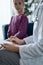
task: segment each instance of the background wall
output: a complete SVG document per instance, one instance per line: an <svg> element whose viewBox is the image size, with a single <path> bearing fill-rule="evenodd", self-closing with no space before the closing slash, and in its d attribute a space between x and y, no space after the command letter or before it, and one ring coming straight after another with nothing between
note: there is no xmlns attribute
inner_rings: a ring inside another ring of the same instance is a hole
<svg viewBox="0 0 43 65"><path fill-rule="evenodd" d="M2 31L2 25L7 24L9 24L12 13L11 12L11 0L0 0L0 40L4 39L3 38Z"/></svg>

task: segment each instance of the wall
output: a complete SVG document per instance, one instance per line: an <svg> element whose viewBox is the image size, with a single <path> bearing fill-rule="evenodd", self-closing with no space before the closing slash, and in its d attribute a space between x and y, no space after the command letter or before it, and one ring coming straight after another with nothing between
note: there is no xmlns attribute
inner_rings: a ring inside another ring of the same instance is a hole
<svg viewBox="0 0 43 65"><path fill-rule="evenodd" d="M10 22L11 14L11 6L9 5L11 5L10 1L12 0L0 0L0 40L4 39L3 38L2 31L2 25L7 24Z"/></svg>

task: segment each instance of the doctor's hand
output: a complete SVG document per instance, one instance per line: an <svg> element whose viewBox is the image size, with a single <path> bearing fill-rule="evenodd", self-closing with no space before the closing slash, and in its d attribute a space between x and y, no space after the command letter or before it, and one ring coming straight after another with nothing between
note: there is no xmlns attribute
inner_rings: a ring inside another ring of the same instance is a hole
<svg viewBox="0 0 43 65"><path fill-rule="evenodd" d="M19 47L15 44L10 44L4 43L3 45L2 43L2 48L3 46L6 50L14 52L19 52Z"/></svg>
<svg viewBox="0 0 43 65"><path fill-rule="evenodd" d="M25 44L25 41L22 39L20 39L16 37L11 37L10 40L15 43L20 45Z"/></svg>
<svg viewBox="0 0 43 65"><path fill-rule="evenodd" d="M0 43L0 48L1 50L2 46Z"/></svg>
<svg viewBox="0 0 43 65"><path fill-rule="evenodd" d="M11 40L15 37L13 36L11 36L7 39L5 40L9 41L13 41Z"/></svg>

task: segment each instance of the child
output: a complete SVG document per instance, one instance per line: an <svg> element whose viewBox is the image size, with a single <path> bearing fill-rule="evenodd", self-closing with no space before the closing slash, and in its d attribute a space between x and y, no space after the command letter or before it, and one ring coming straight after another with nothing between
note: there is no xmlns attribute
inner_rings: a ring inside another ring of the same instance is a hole
<svg viewBox="0 0 43 65"><path fill-rule="evenodd" d="M26 34L27 30L28 20L26 15L25 15L23 11L24 5L24 1L22 0L13 0L15 9L16 9L17 13L16 12L17 15L16 16L12 16L10 24L8 29L7 36L8 38L15 37L15 36L21 39L22 39L27 36L27 32Z"/></svg>

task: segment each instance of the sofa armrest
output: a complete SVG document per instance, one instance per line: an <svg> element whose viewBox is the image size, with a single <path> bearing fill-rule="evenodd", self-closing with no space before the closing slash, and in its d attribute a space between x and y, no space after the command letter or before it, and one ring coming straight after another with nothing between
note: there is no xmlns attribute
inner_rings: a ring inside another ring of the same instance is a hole
<svg viewBox="0 0 43 65"><path fill-rule="evenodd" d="M9 25L10 24L6 24L2 26L2 30L4 39L7 39L7 33Z"/></svg>
<svg viewBox="0 0 43 65"><path fill-rule="evenodd" d="M27 33L28 35L29 36L33 34L33 24L35 23L28 23ZM4 39L7 39L7 33L9 24L4 25L2 27L3 35Z"/></svg>

